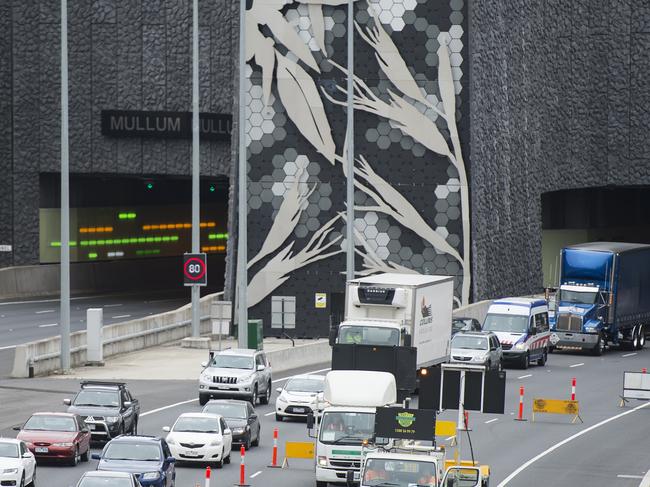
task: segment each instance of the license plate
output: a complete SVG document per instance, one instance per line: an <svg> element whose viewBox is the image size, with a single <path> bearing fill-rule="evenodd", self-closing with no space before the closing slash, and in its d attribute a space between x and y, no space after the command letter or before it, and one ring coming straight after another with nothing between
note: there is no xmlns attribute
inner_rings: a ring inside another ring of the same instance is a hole
<svg viewBox="0 0 650 487"><path fill-rule="evenodd" d="M297 413L305 413L305 409L303 408L294 408L294 412Z"/></svg>
<svg viewBox="0 0 650 487"><path fill-rule="evenodd" d="M184 455L190 457L197 457L201 456L200 454L196 452L191 450L188 450L184 452Z"/></svg>
<svg viewBox="0 0 650 487"><path fill-rule="evenodd" d="M217 386L217 389L222 390L228 390L231 389L227 386Z"/></svg>
<svg viewBox="0 0 650 487"><path fill-rule="evenodd" d="M97 427L93 424L87 424L88 429L91 430L95 430L96 428Z"/></svg>
<svg viewBox="0 0 650 487"><path fill-rule="evenodd" d="M35 452L38 453L48 453L49 451L50 450L46 447L35 447Z"/></svg>

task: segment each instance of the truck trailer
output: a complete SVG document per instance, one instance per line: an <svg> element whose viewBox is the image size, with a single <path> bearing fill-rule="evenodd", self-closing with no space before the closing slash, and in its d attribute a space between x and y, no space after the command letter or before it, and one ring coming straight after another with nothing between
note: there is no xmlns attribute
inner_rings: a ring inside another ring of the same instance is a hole
<svg viewBox="0 0 650 487"><path fill-rule="evenodd" d="M561 250L560 280L556 300L555 316L551 319L552 343L559 348L590 350L596 355L601 355L609 345L627 346L632 349L641 349L645 344L645 334L650 328L650 245L630 243L594 242L567 247Z"/></svg>

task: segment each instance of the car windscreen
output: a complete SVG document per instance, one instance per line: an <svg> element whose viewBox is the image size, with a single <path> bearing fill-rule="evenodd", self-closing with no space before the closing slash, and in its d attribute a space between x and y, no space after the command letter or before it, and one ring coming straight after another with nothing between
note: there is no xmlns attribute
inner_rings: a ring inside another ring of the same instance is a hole
<svg viewBox="0 0 650 487"><path fill-rule="evenodd" d="M301 392L318 393L324 391L324 379L299 378L295 378L288 381L284 389L290 392Z"/></svg>
<svg viewBox="0 0 650 487"><path fill-rule="evenodd" d="M326 444L361 445L362 441L373 437L374 429L375 413L341 412L324 412L320 429L320 442Z"/></svg>
<svg viewBox="0 0 650 487"><path fill-rule="evenodd" d="M451 349L466 349L483 350L487 350L488 346L488 341L486 337L478 336L464 335L460 335L456 334L452 339L451 344Z"/></svg>
<svg viewBox="0 0 650 487"><path fill-rule="evenodd" d="M131 479L124 477L117 478L117 477L87 477L82 479L78 486L79 487L133 487Z"/></svg>
<svg viewBox="0 0 650 487"><path fill-rule="evenodd" d="M9 443L4 443L0 442L0 457L9 458L19 458L19 450L17 444Z"/></svg>
<svg viewBox="0 0 650 487"><path fill-rule="evenodd" d="M115 460L152 461L161 461L161 450L159 445L149 442L123 441L125 442L110 442L107 446L102 456L104 459Z"/></svg>
<svg viewBox="0 0 650 487"><path fill-rule="evenodd" d="M75 432L77 429L75 421L72 417L64 416L60 416L34 415L25 424L23 428L25 430L55 431L66 432Z"/></svg>
<svg viewBox="0 0 650 487"><path fill-rule="evenodd" d="M189 416L187 417L180 417L173 426L172 431L177 432L211 433L220 433L219 422L218 418L213 418L193 417Z"/></svg>
<svg viewBox="0 0 650 487"><path fill-rule="evenodd" d="M361 326L345 325L340 327L338 342L342 344L358 344L384 346L399 346L400 334L398 330L393 328L366 326Z"/></svg>
<svg viewBox="0 0 650 487"><path fill-rule="evenodd" d="M596 303L597 293L595 292L585 292L573 291L562 289L560 292L560 301L563 302L577 304L592 304Z"/></svg>
<svg viewBox="0 0 650 487"><path fill-rule="evenodd" d="M372 486L409 487L413 486L425 487L437 487L436 474L436 465L431 462L408 460L378 459L371 458L367 460L363 476L363 486Z"/></svg>
<svg viewBox="0 0 650 487"><path fill-rule="evenodd" d="M528 328L529 318L527 315L520 315L500 314L490 313L486 316L483 328L484 331L495 331L515 333L526 333Z"/></svg>
<svg viewBox="0 0 650 487"><path fill-rule="evenodd" d="M246 406L244 405L228 403L209 403L204 407L202 412L212 414L217 414L223 416L224 418L239 419L244 419L247 417L247 413Z"/></svg>
<svg viewBox="0 0 650 487"><path fill-rule="evenodd" d="M215 355L210 365L211 367L220 368L245 369L252 370L254 367L254 361L252 357L248 356L242 356L223 354L221 355Z"/></svg>
<svg viewBox="0 0 650 487"><path fill-rule="evenodd" d="M77 406L113 407L119 407L120 403L119 399L119 395L117 391L105 391L83 390L78 393L73 404Z"/></svg>

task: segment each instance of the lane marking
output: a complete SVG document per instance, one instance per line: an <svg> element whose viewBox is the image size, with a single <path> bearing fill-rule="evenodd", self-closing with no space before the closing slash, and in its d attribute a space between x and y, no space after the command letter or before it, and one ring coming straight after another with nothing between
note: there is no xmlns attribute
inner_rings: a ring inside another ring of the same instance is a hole
<svg viewBox="0 0 650 487"><path fill-rule="evenodd" d="M645 477L641 475L640 475L618 474L617 477L617 478L630 479L642 479Z"/></svg>
<svg viewBox="0 0 650 487"><path fill-rule="evenodd" d="M56 311L54 310L40 310L42 311L38 311L34 312L37 314L52 313Z"/></svg>
<svg viewBox="0 0 650 487"><path fill-rule="evenodd" d="M251 479L256 477L262 473L262 471L258 471L253 474L249 476L251 477L248 478L252 478Z"/></svg>
<svg viewBox="0 0 650 487"><path fill-rule="evenodd" d="M486 421L485 420L485 424L488 424L498 421L498 418L496 418Z"/></svg>
<svg viewBox="0 0 650 487"><path fill-rule="evenodd" d="M624 354L622 356L623 358L628 357L629 357L637 355L637 352L632 352L634 353L630 353Z"/></svg>
<svg viewBox="0 0 650 487"><path fill-rule="evenodd" d="M447 440L444 441L450 441L454 439L455 438L457 437L455 436L451 436L445 439Z"/></svg>
<svg viewBox="0 0 650 487"><path fill-rule="evenodd" d="M601 421L557 443L524 463L504 479L497 487L505 487L513 479L532 464L543 458L561 447L578 438L604 425L645 408L650 406L650 403L643 403L643 404L624 412Z"/></svg>
<svg viewBox="0 0 650 487"><path fill-rule="evenodd" d="M114 316L110 319L119 319L131 317L130 313L125 315L120 315Z"/></svg>
<svg viewBox="0 0 650 487"><path fill-rule="evenodd" d="M40 328L44 328L53 327L60 325L57 323L52 323L50 324L45 324L37 326Z"/></svg>
<svg viewBox="0 0 650 487"><path fill-rule="evenodd" d="M275 411L272 411L272 412L264 414L265 417L271 416L275 414Z"/></svg>
<svg viewBox="0 0 650 487"><path fill-rule="evenodd" d="M571 368L579 367L584 365L584 363L580 363L576 364L570 365L570 369Z"/></svg>
<svg viewBox="0 0 650 487"><path fill-rule="evenodd" d="M532 374L529 374L525 375L518 377L518 379L522 379L530 377L532 377Z"/></svg>
<svg viewBox="0 0 650 487"><path fill-rule="evenodd" d="M118 307L122 306L124 304L110 304L102 306L105 308Z"/></svg>

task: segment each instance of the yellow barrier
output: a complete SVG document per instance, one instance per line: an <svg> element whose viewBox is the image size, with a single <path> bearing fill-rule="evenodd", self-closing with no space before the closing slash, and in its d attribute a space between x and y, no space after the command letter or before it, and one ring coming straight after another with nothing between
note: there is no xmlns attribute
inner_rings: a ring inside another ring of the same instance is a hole
<svg viewBox="0 0 650 487"><path fill-rule="evenodd" d="M472 462L471 460L460 460L460 466L471 466L480 467L481 473L483 477L490 478L490 469L489 465L480 465L477 461ZM457 465L456 461L452 459L446 459L444 465L445 471L449 468Z"/></svg>
<svg viewBox="0 0 650 487"><path fill-rule="evenodd" d="M443 436L448 437L456 435L456 423L453 421L436 421L435 428L435 436Z"/></svg>
<svg viewBox="0 0 650 487"><path fill-rule="evenodd" d="M285 455L283 463L282 468L288 466L288 459L315 459L315 446L313 442L285 442Z"/></svg>
<svg viewBox="0 0 650 487"><path fill-rule="evenodd" d="M579 419L582 423L583 421L579 415L579 401L547 399L537 398L533 399L532 420L535 421L535 413L556 414L569 415L573 416L572 423L574 423Z"/></svg>

